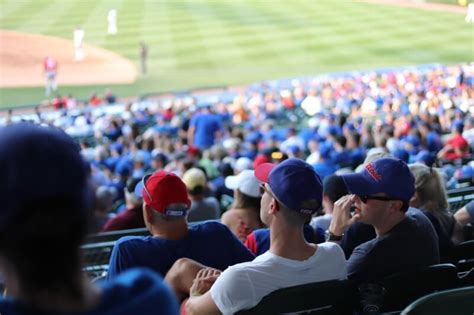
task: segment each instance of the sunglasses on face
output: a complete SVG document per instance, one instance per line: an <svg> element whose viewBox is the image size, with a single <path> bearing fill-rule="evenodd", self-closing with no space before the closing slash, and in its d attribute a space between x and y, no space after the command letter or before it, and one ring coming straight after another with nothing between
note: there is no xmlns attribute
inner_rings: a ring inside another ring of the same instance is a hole
<svg viewBox="0 0 474 315"><path fill-rule="evenodd" d="M363 196L358 196L361 201L365 204L366 204L368 200L372 199L373 200L388 201L392 201L396 199L394 199L389 197L377 196L369 196L365 195Z"/></svg>
<svg viewBox="0 0 474 315"><path fill-rule="evenodd" d="M150 201L153 202L153 198L152 198L150 193L149 192L146 187L146 183L149 178L150 178L152 174L149 174L145 175L142 179L142 183L143 189L145 192Z"/></svg>

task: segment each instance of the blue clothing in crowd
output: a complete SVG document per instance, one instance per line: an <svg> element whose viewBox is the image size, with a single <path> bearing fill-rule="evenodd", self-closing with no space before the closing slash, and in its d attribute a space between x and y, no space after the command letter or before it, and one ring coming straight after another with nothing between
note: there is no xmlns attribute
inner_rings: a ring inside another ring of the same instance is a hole
<svg viewBox="0 0 474 315"><path fill-rule="evenodd" d="M133 267L147 267L165 276L176 260L180 258L187 257L207 266L222 270L225 270L228 266L243 262L254 260L254 255L243 245L225 225L214 221L203 222L189 227L188 235L184 238L180 240L169 240L151 236L129 236L119 239L114 246L111 256L107 278L111 279L123 271Z"/></svg>
<svg viewBox="0 0 474 315"><path fill-rule="evenodd" d="M222 129L222 126L219 119L219 116L211 113L201 113L192 117L190 123L190 127L195 127L194 135L193 144L200 149L205 149L211 147L214 143L215 137L215 133Z"/></svg>
<svg viewBox="0 0 474 315"><path fill-rule="evenodd" d="M159 275L150 270L144 269L132 269L116 277L113 281L101 282L97 283L102 289L101 299L97 306L90 310L81 312L74 312L75 315L126 315L133 314L150 315L154 314L169 315L175 315L179 314L179 308L178 303L174 294ZM30 307L18 300L6 297L0 297L0 314L11 315L69 315L73 313L65 312L47 311Z"/></svg>

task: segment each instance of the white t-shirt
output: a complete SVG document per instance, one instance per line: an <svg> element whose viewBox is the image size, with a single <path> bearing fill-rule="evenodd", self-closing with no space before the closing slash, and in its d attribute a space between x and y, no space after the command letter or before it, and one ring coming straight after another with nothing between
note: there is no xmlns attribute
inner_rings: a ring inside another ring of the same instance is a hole
<svg viewBox="0 0 474 315"><path fill-rule="evenodd" d="M330 280L347 278L346 261L342 249L336 243L318 243L318 248L313 256L304 261L297 261L281 257L273 254L269 251L259 256L252 261L231 266L221 274L210 290L212 299L223 314L232 314L240 310L251 308L259 303L263 297L276 290L287 287Z"/></svg>

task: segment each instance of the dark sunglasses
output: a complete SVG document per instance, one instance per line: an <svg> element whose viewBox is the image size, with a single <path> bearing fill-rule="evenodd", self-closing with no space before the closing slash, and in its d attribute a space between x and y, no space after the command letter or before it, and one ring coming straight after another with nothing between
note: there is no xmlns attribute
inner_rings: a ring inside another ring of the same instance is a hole
<svg viewBox="0 0 474 315"><path fill-rule="evenodd" d="M389 197L377 196L369 196L365 195L363 196L358 196L360 200L364 203L368 203L366 202L371 199L373 200L390 201L396 200L394 199Z"/></svg>
<svg viewBox="0 0 474 315"><path fill-rule="evenodd" d="M142 183L143 189L145 192L150 201L153 202L153 198L152 198L150 193L149 192L146 187L146 183L149 178L150 178L152 174L149 174L145 175L142 179Z"/></svg>
<svg viewBox="0 0 474 315"><path fill-rule="evenodd" d="M260 195L262 195L267 191L265 187L265 184L264 183L260 183L259 185L259 189Z"/></svg>

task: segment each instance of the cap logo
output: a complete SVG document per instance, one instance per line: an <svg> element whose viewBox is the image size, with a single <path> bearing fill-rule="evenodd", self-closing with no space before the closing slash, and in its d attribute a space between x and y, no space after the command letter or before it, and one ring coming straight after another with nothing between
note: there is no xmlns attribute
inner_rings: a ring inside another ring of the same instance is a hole
<svg viewBox="0 0 474 315"><path fill-rule="evenodd" d="M366 167L366 169L371 177L376 181L378 181L382 180L382 176L376 171L372 163L369 163Z"/></svg>
<svg viewBox="0 0 474 315"><path fill-rule="evenodd" d="M169 216L173 216L177 217L182 216L186 213L186 209L181 210L177 210L167 209L165 211L165 215Z"/></svg>

